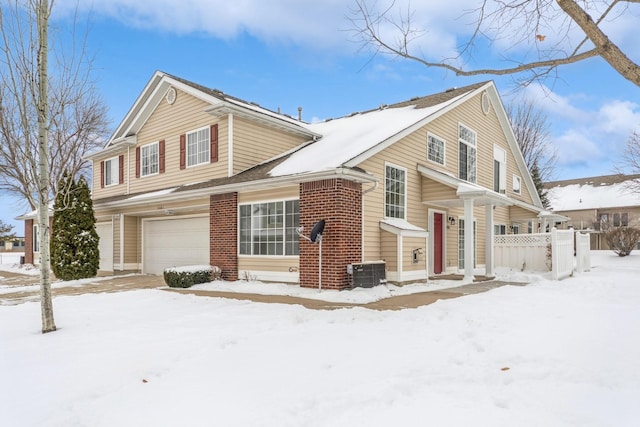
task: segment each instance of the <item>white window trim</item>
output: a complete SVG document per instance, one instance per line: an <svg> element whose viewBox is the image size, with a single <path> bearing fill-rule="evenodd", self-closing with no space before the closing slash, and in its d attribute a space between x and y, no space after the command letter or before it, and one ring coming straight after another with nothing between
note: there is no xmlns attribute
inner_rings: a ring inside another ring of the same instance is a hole
<svg viewBox="0 0 640 427"><path fill-rule="evenodd" d="M210 158L211 160L211 135L210 126L205 126L185 133L185 148L186 168L198 167L199 166L211 163ZM209 137L207 145L208 159L204 161L190 165L189 162L189 145L188 140L190 134L198 134L196 133L202 130L208 130L209 134Z"/></svg>
<svg viewBox="0 0 640 427"><path fill-rule="evenodd" d="M105 160L104 163L104 187L108 187L120 184L119 183L119 156L117 156ZM115 174L113 174L113 170L111 171L113 176L111 178L115 178L114 182L108 183L107 182L107 163L109 162L113 162L115 159Z"/></svg>
<svg viewBox="0 0 640 427"><path fill-rule="evenodd" d="M477 183L478 179L478 169L477 165L478 161L478 137L477 132L470 127L461 122L458 122L458 126L456 130L458 142L458 169L459 169L460 165L460 155L459 144L463 143L468 146L472 147L476 150L474 167L475 166L474 175L475 181L468 181L469 175L467 170L467 177L466 182ZM473 133L474 137L475 144L472 144L465 140L460 137L460 128L461 126ZM460 175L460 169L458 171L458 178ZM468 166L468 160L467 163Z"/></svg>
<svg viewBox="0 0 640 427"><path fill-rule="evenodd" d="M498 192L502 194L506 194L507 184L507 161L506 150L494 144L494 175L495 173L495 161L498 161L499 165L499 187Z"/></svg>
<svg viewBox="0 0 640 427"><path fill-rule="evenodd" d="M407 168L388 162L385 162L384 167L384 185L383 200L384 218L393 218L406 220L407 216L407 205L408 183L408 172ZM386 206L387 205L386 198L387 191L386 184L386 171L387 167L391 167L400 170L404 171L405 180L404 191L404 203L403 210L404 214L402 218L391 217L387 217L386 212L387 211Z"/></svg>
<svg viewBox="0 0 640 427"><path fill-rule="evenodd" d="M515 195L516 194L522 194L522 181L520 176L514 174L513 177L513 184L512 189ZM516 191L515 182L517 181L519 186L517 190Z"/></svg>
<svg viewBox="0 0 640 427"><path fill-rule="evenodd" d="M277 198L254 200L252 201L238 202L237 207L237 253L238 257L242 257L248 259L259 259L257 258L270 259L276 258L279 259L299 259L299 255L286 255L286 248L283 247L283 255L241 254L240 249L240 207L242 206L267 203L282 202L286 208L286 202L291 201L299 201L300 197L288 197L286 198ZM283 223L283 230L285 234L283 236L283 244L286 244L286 217ZM251 229L253 236L253 225ZM250 244L253 244L252 239ZM300 210L298 213L300 217Z"/></svg>
<svg viewBox="0 0 640 427"><path fill-rule="evenodd" d="M437 135L430 132L427 132L427 161L428 161L434 164L442 166L446 166L446 150L447 144L445 139L440 137ZM443 163L440 163L436 161L429 158L429 137L431 137L439 140L442 141L443 145Z"/></svg>
<svg viewBox="0 0 640 427"><path fill-rule="evenodd" d="M157 141L155 142L144 145L140 147L140 176L143 177L147 177L157 175L159 174L160 167L160 163L159 142ZM145 148L149 148L154 145L157 146L156 154L157 156L157 171L153 173L144 174L143 161L143 151Z"/></svg>

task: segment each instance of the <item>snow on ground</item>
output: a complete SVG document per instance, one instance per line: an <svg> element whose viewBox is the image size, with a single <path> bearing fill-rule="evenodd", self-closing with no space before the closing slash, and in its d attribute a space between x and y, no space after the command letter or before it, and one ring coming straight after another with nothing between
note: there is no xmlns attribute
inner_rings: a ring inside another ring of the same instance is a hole
<svg viewBox="0 0 640 427"><path fill-rule="evenodd" d="M316 311L293 305L269 304L204 297L153 290L58 297L53 301L58 332L40 335L40 307L36 302L0 307L0 411L3 425L20 426L369 426L636 426L640 424L640 341L640 253L622 259L609 252L592 253L592 272L558 282L540 280L527 286L506 286L484 293L447 300L416 309L382 312L359 308Z"/></svg>

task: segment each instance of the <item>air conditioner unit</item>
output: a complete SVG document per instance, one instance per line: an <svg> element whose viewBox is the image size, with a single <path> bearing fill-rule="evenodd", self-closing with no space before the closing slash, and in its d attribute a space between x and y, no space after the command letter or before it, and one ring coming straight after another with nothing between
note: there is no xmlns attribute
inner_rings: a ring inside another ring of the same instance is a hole
<svg viewBox="0 0 640 427"><path fill-rule="evenodd" d="M379 262L370 262L358 264L352 264L347 266L347 270L351 277L351 287L359 287L370 288L382 284L386 284L386 266L385 262L381 261Z"/></svg>

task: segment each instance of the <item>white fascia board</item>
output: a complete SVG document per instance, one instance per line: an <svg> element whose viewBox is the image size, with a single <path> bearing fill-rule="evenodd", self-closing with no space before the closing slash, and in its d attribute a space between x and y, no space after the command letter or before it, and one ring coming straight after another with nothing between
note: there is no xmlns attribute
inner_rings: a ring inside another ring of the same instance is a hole
<svg viewBox="0 0 640 427"><path fill-rule="evenodd" d="M334 170L290 176L285 176L253 181L242 182L198 189L189 191L176 191L168 193L161 193L157 196L121 200L117 201L102 203L97 199L93 203L95 208L108 208L127 207L141 205L145 205L160 201L164 202L177 201L220 194L235 192L263 190L302 183L326 179L339 178L343 177L350 180L363 183L367 183L378 182L377 178L370 174L342 168L338 168Z"/></svg>
<svg viewBox="0 0 640 427"><path fill-rule="evenodd" d="M104 149L84 156L83 159L89 161L104 158L110 157L121 152L126 152L126 148L127 149L132 146L135 146L137 142L137 138L135 135L130 137L117 140L112 142L112 145Z"/></svg>
<svg viewBox="0 0 640 427"><path fill-rule="evenodd" d="M322 135L313 132L302 126L259 111L244 107L242 105L225 101L220 102L205 109L204 111L215 116L222 116L228 114L232 114L239 117L248 119L295 134L304 136L315 139L321 138Z"/></svg>

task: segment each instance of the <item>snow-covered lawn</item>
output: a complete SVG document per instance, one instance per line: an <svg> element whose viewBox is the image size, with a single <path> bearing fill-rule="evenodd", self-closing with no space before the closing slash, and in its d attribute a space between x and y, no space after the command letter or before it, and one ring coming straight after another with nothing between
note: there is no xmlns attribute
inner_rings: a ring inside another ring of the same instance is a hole
<svg viewBox="0 0 640 427"><path fill-rule="evenodd" d="M640 253L622 259L609 252L592 253L592 272L558 282L541 280L526 286L507 286L485 293L447 300L417 309L381 312L358 308L316 312L302 307L192 296L155 290L62 297L53 300L58 332L40 335L40 308L36 302L0 307L0 425L17 426L525 426L640 426Z"/></svg>

